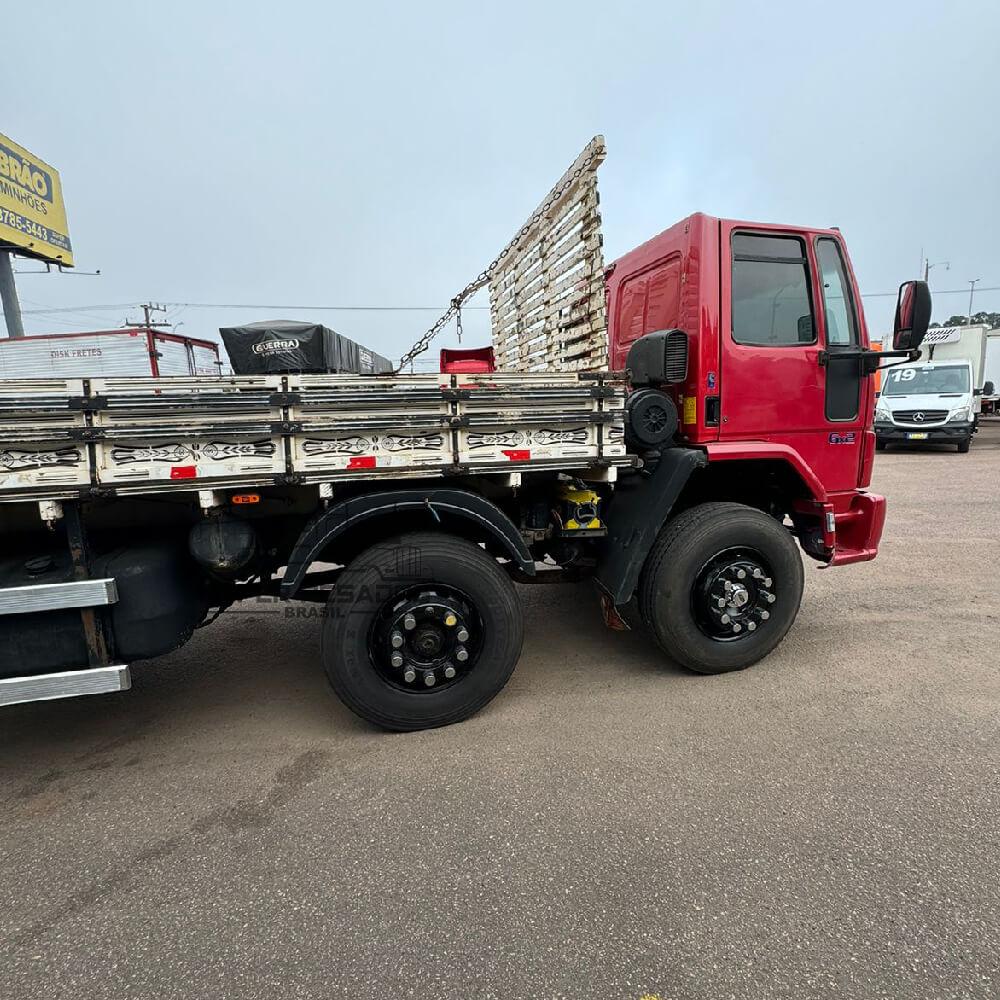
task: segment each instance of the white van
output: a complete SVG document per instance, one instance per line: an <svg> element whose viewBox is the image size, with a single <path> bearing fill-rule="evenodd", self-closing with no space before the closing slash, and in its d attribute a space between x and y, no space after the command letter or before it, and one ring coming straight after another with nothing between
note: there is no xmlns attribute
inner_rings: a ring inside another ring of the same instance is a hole
<svg viewBox="0 0 1000 1000"><path fill-rule="evenodd" d="M891 367L884 372L881 391L876 407L875 424L877 447L881 451L890 443L955 443L959 453L968 452L977 422L979 398L976 392L974 368L971 361L959 359L918 362Z"/></svg>

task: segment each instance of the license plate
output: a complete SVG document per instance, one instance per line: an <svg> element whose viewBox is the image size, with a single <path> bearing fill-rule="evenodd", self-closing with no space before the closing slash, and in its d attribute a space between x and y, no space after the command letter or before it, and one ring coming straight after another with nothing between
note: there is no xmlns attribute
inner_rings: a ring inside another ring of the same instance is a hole
<svg viewBox="0 0 1000 1000"><path fill-rule="evenodd" d="M920 432L918 433L907 433L907 440L928 440L928 433L924 432Z"/></svg>

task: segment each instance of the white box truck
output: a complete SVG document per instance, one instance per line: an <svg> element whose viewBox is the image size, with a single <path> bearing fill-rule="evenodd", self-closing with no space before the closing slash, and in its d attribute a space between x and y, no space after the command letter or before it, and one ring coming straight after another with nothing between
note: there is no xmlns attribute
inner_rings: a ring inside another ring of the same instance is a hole
<svg viewBox="0 0 1000 1000"><path fill-rule="evenodd" d="M981 413L986 414L996 414L1000 408L1000 352L1000 328L988 330L983 383L983 394L981 398Z"/></svg>
<svg viewBox="0 0 1000 1000"><path fill-rule="evenodd" d="M978 427L987 357L988 327L984 325L928 329L921 349L922 357L920 361L893 367L885 373L875 415L875 431L878 450L883 450L890 444L955 443L958 453L967 453Z"/></svg>

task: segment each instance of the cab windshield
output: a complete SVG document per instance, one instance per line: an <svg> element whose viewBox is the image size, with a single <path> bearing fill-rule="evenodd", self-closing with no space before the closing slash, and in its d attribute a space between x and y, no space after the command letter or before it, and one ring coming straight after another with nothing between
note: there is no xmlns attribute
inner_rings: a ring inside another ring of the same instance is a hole
<svg viewBox="0 0 1000 1000"><path fill-rule="evenodd" d="M886 395L945 394L967 393L970 389L969 369L963 365L929 368L901 368L889 372L882 391Z"/></svg>

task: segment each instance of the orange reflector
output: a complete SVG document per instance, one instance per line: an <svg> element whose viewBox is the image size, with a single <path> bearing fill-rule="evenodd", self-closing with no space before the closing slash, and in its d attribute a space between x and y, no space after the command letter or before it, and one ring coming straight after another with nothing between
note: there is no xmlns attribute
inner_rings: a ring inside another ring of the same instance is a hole
<svg viewBox="0 0 1000 1000"><path fill-rule="evenodd" d="M247 504L255 504L259 503L261 498L260 494L252 493L248 493L246 494L236 494L231 497L231 503L238 505Z"/></svg>

